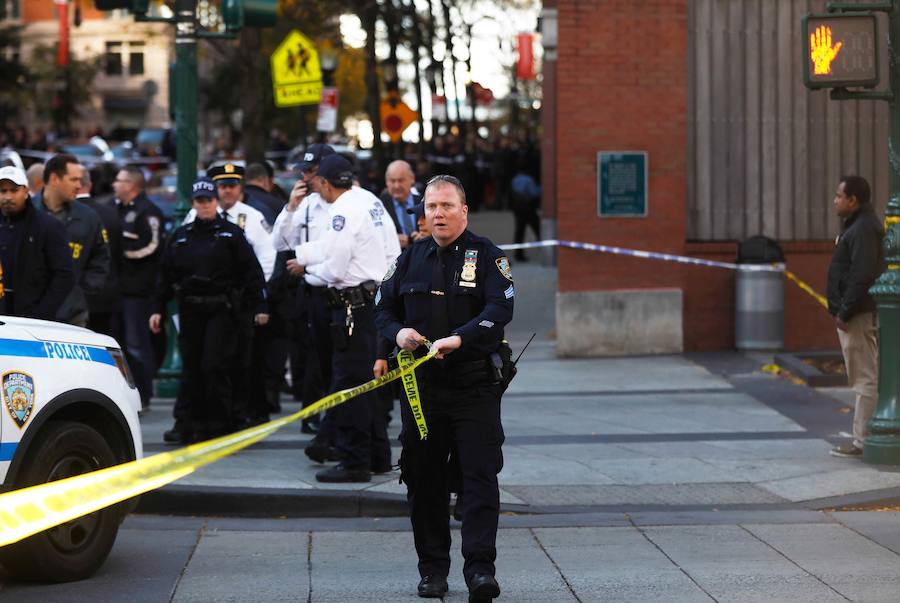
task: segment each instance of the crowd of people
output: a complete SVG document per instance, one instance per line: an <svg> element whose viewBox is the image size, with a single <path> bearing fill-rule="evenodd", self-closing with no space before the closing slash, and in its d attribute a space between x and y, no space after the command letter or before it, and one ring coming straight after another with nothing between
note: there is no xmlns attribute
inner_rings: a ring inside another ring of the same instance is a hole
<svg viewBox="0 0 900 603"><path fill-rule="evenodd" d="M510 348L503 341L504 326L511 320L515 293L509 260L494 244L467 230L467 191L458 177L443 173L417 184L413 165L401 158L390 163L384 175L387 186L378 196L361 187L352 160L325 144L313 144L304 153L295 185L287 195L275 185L265 164L215 163L191 187L192 208L181 226L165 238L162 212L146 197L142 170L128 166L117 173L111 202L92 199L90 172L71 155L60 154L26 171L14 166L0 167L0 313L86 326L117 338L123 345L144 409L149 406L159 358L152 339L172 317L184 366L167 441L173 445L202 441L266 422L279 408L289 366L294 397L305 404L387 373L401 349L420 357L430 347L436 358L417 370L422 411L414 416L408 404L401 404L401 479L407 484L421 577L418 590L422 597L443 597L449 565L449 493L457 492L457 511L463 522L464 574L474 601L488 600L500 594L494 568L499 501L497 475L502 468L500 398L513 373ZM365 482L394 468L386 427L400 388L384 387L355 397L302 423L302 431L315 434L304 451L313 462L326 464L315 477L325 483ZM421 437L427 421L429 437Z"/></svg>

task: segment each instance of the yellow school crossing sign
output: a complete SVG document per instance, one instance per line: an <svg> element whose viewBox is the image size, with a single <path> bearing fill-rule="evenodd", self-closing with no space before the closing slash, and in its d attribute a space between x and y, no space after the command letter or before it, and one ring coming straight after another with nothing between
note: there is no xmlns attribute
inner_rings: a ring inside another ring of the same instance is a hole
<svg viewBox="0 0 900 603"><path fill-rule="evenodd" d="M275 104L279 107L284 107L319 103L322 86L322 75L317 51L313 43L298 30L293 30L285 38L272 54L270 58L273 83Z"/></svg>

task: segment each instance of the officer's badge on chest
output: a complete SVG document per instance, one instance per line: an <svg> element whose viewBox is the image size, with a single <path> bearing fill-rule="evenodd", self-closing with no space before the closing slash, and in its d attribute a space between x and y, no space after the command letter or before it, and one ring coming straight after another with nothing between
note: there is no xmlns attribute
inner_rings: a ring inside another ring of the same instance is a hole
<svg viewBox="0 0 900 603"><path fill-rule="evenodd" d="M478 251L476 250L469 249L465 251L463 267L461 272L459 285L465 287L476 287L476 279L477 259Z"/></svg>
<svg viewBox="0 0 900 603"><path fill-rule="evenodd" d="M247 221L247 214L243 213L239 213L237 217L237 225L243 230L245 230L246 225Z"/></svg>

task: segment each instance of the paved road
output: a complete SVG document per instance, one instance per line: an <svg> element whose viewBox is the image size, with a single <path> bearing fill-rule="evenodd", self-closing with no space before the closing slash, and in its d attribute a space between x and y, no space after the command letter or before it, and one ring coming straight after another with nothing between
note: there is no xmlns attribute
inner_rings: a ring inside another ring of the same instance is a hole
<svg viewBox="0 0 900 603"><path fill-rule="evenodd" d="M498 577L503 588L502 601L516 602L777 601L850 601L895 602L900 591L900 520L897 513L834 513L788 510L637 514L609 513L502 517L499 541ZM411 534L405 519L292 520L288 519L214 519L141 516L127 519L109 561L93 579L69 585L25 585L0 576L2 601L85 602L130 600L139 602L304 601L311 603L386 602L414 602L417 578ZM466 602L456 531L448 602Z"/></svg>

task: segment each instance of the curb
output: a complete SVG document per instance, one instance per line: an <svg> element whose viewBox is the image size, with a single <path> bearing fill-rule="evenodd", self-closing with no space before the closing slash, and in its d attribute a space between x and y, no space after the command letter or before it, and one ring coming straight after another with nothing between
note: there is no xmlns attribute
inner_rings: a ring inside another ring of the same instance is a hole
<svg viewBox="0 0 900 603"><path fill-rule="evenodd" d="M363 517L404 517L408 515L408 506L405 496L393 494L348 490L309 490L266 488L235 488L212 486L185 486L171 485L143 494L140 498L135 513L142 514L249 517L334 518Z"/></svg>

